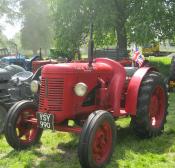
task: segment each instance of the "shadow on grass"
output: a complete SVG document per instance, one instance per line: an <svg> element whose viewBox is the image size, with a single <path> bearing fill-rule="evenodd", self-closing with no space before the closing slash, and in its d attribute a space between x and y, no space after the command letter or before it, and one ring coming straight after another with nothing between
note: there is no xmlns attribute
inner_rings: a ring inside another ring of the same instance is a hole
<svg viewBox="0 0 175 168"><path fill-rule="evenodd" d="M57 147L57 149L65 151L68 151L70 149L76 149L78 145L79 137L79 135L73 134L71 134L71 141L70 141L67 143L59 143Z"/></svg>
<svg viewBox="0 0 175 168"><path fill-rule="evenodd" d="M175 130L170 129L159 136L157 137L149 138L145 139L137 137L132 129L128 127L124 128L120 128L118 131L118 136L116 148L117 148L134 151L136 153L141 153L141 154L150 152L151 153L161 154L163 153L173 145L175 141Z"/></svg>
<svg viewBox="0 0 175 168"><path fill-rule="evenodd" d="M0 134L0 139L4 138L3 137L3 134Z"/></svg>
<svg viewBox="0 0 175 168"><path fill-rule="evenodd" d="M40 143L36 145L31 148L23 150L12 150L1 158L2 159L6 159L10 158L14 159L12 158L17 158L21 156L21 153L24 153L26 150L26 152L31 151L33 151L34 148L40 148L42 144L43 143Z"/></svg>
<svg viewBox="0 0 175 168"><path fill-rule="evenodd" d="M54 168L58 167L67 168L80 168L80 165L79 165L77 152L79 136L72 134L71 135L71 141L70 141L67 143L59 143L55 150L56 152L49 154L45 154L41 151L40 151L33 149L33 153L38 157L40 157L40 160L38 164L32 167L39 168L46 168L50 167Z"/></svg>
<svg viewBox="0 0 175 168"><path fill-rule="evenodd" d="M30 168L46 168L50 167L55 168L59 167L66 168L79 168L80 166L78 160L77 151L79 136L72 134L70 134L70 141L67 143L59 143L58 146L53 147L53 148L49 146L49 147L44 146L44 143L43 145L39 144L32 147L28 149L19 151L13 150L12 150L1 158L3 160L10 159L14 160L13 159L19 158L19 160L23 159L25 151L27 153L26 156L31 156L36 159L27 160L25 166L25 167ZM48 150L47 152L47 148L49 148Z"/></svg>

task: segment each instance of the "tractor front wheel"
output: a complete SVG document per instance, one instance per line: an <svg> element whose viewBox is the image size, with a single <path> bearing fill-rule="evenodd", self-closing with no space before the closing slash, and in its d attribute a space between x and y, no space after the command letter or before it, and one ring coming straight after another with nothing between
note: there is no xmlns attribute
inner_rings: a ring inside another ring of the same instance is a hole
<svg viewBox="0 0 175 168"><path fill-rule="evenodd" d="M83 168L98 168L102 167L108 163L109 162L113 152L115 145L116 134L115 123L113 118L111 114L105 111L100 110L91 114L88 118L83 127L82 132L80 138L78 152L80 163Z"/></svg>
<svg viewBox="0 0 175 168"><path fill-rule="evenodd" d="M137 108L136 116L132 117L131 124L132 128L135 130L136 134L140 136L140 137L147 138L159 135L163 130L166 119L168 102L166 85L162 77L159 72L151 71L145 76L141 84L138 97Z"/></svg>
<svg viewBox="0 0 175 168"><path fill-rule="evenodd" d="M37 126L36 113L37 109L37 105L31 101L21 101L19 102L18 102L11 107L8 113L7 120L6 119L5 129L4 131L6 139L10 146L17 150L25 149L31 146L36 144L40 140L42 133L42 129L38 128Z"/></svg>

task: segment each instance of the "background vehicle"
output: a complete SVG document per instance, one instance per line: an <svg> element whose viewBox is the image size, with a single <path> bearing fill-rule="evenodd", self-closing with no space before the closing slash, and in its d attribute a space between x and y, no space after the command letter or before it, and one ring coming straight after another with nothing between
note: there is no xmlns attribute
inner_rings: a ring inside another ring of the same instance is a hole
<svg viewBox="0 0 175 168"><path fill-rule="evenodd" d="M17 47L15 43L15 50L15 51L12 52L14 53L10 53L8 49L6 48L4 48L0 49L0 62L10 65L12 64L17 65L22 67L26 70L28 71L32 71L32 62L34 61L41 60L42 58L40 53L40 55L36 55L30 58L27 58L23 55L19 53ZM14 50L14 48L12 48L13 50ZM41 54L41 51L40 52Z"/></svg>
<svg viewBox="0 0 175 168"><path fill-rule="evenodd" d="M156 42L154 41L149 44L146 45L142 47L142 54L145 56L163 56L168 55L174 52L175 52L175 46L174 42L168 41L170 40L166 40L163 42Z"/></svg>
<svg viewBox="0 0 175 168"><path fill-rule="evenodd" d="M155 42L154 42L150 44L148 44L142 47L142 52L144 56L148 56L152 55L159 56L160 54L160 47L159 43Z"/></svg>
<svg viewBox="0 0 175 168"><path fill-rule="evenodd" d="M10 54L7 48L1 48L0 51L0 58L5 56L9 56Z"/></svg>
<svg viewBox="0 0 175 168"><path fill-rule="evenodd" d="M18 54L14 56L8 56L1 58L1 62L11 65L12 64L17 65L22 67L26 70L28 71L32 71L32 62L38 60L40 60L40 56L33 56L32 58L28 59L24 56L20 54Z"/></svg>
<svg viewBox="0 0 175 168"><path fill-rule="evenodd" d="M28 71L26 71L21 67L16 65L12 65L0 64L1 65L0 72L0 134L3 133L5 121L6 116L9 109L13 104L20 100L21 100L33 97L30 88L30 80L32 79L33 73Z"/></svg>

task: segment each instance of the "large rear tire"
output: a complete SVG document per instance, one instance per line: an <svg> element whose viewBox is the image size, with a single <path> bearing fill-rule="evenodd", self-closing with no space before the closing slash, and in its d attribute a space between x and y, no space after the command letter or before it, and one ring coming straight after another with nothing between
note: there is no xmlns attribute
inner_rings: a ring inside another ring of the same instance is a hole
<svg viewBox="0 0 175 168"><path fill-rule="evenodd" d="M99 111L92 113L88 118L83 127L81 136L80 137L79 145L78 150L78 154L81 166L84 168L99 168L103 167L110 161L115 145L116 134L115 123L113 118L111 114L105 111L99 110Z"/></svg>
<svg viewBox="0 0 175 168"><path fill-rule="evenodd" d="M31 101L21 101L19 102L18 102L11 107L8 113L4 131L6 139L9 145L13 147L14 149L19 150L25 149L32 146L39 142L40 139L42 135L42 129L41 129L37 127L36 118L37 105Z"/></svg>
<svg viewBox="0 0 175 168"><path fill-rule="evenodd" d="M137 108L136 116L131 118L131 125L134 130L135 130L136 134L140 136L141 137L146 138L160 135L164 129L164 125L166 120L167 111L168 103L167 89L162 76L158 72L152 71L145 76L141 84L138 97Z"/></svg>

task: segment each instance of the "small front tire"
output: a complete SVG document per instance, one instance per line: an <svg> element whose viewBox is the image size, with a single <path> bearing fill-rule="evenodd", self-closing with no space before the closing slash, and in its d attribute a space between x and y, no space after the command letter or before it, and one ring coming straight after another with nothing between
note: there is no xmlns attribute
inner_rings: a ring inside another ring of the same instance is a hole
<svg viewBox="0 0 175 168"><path fill-rule="evenodd" d="M22 101L15 103L10 109L8 113L8 114L5 126L5 131L4 131L6 139L9 145L13 147L14 149L19 150L25 149L32 146L39 142L40 139L42 135L42 129L41 129L37 127L36 116L37 106L34 102L30 101Z"/></svg>
<svg viewBox="0 0 175 168"><path fill-rule="evenodd" d="M111 114L105 111L100 110L91 114L88 118L83 127L82 132L80 138L78 150L78 154L81 166L84 168L99 168L103 167L110 161L115 145L116 134L115 123L113 118Z"/></svg>

